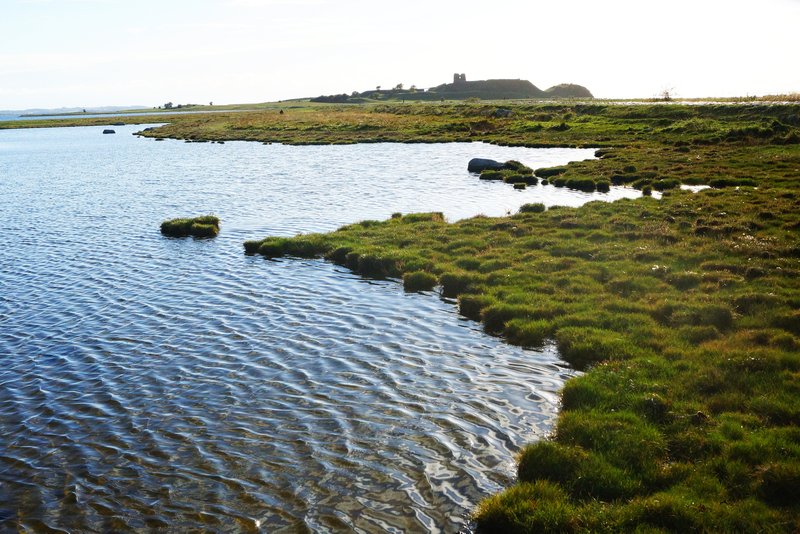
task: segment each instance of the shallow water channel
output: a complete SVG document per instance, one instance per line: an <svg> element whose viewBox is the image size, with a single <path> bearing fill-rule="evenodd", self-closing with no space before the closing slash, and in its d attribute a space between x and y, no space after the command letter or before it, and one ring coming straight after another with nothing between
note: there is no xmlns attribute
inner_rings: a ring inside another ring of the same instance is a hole
<svg viewBox="0 0 800 534"><path fill-rule="evenodd" d="M594 195L541 186L518 192L503 183L481 181L465 171L470 157L517 159L535 168L591 157L591 151L566 149L533 150L476 144L370 145L302 147L248 143L200 144L142 139L129 135L143 126L124 126L114 135L101 135L102 127L0 131L0 218L4 226L0 257L0 529L111 531L158 528L233 531L456 531L468 528L468 512L481 499L513 481L515 452L525 443L547 434L556 415L558 390L571 373L553 349L526 351L484 334L478 325L459 317L453 304L430 294L405 294L397 282L366 280L325 261L269 260L243 255L243 240L331 229L358 220L387 218L392 212L443 211L451 220L477 214L500 215L526 202L577 205L589 199L639 195L629 189ZM214 240L162 238L157 227L164 218L211 213L222 217L222 233Z"/></svg>

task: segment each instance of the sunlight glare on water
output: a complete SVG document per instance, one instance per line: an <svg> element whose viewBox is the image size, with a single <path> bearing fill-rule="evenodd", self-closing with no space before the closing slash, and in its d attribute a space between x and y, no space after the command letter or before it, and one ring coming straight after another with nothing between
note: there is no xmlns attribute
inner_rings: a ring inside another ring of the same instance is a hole
<svg viewBox="0 0 800 534"><path fill-rule="evenodd" d="M465 171L469 158L518 159L536 168L591 157L591 151L570 149L537 150L468 144L297 147L248 143L202 144L145 140L129 135L140 127L125 126L105 137L99 128L0 131L0 216L5 224L0 263L0 525L4 529L98 531L163 528L250 532L259 530L454 531L468 528L468 514L478 501L514 480L514 455L524 443L547 434L556 415L558 390L571 373L552 348L536 351L509 346L458 315L454 305L431 294L405 294L397 281L366 280L322 260L267 260L242 254L243 240L333 229L360 219L386 219L392 212L442 211L452 220L477 214L499 215L545 198L541 186L520 192L503 183L483 182ZM157 225L166 218L214 213L222 218L222 233L214 240L162 238ZM604 196L551 189L557 204L573 204L631 194L623 190Z"/></svg>

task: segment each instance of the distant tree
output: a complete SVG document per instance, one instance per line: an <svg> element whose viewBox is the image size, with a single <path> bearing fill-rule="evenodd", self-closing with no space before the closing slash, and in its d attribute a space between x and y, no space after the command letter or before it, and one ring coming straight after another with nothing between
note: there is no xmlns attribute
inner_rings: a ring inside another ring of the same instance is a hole
<svg viewBox="0 0 800 534"><path fill-rule="evenodd" d="M351 93L351 97L356 97L360 96L360 93L358 91L354 91Z"/></svg>
<svg viewBox="0 0 800 534"><path fill-rule="evenodd" d="M210 101L209 104L209 106L213 106L213 101Z"/></svg>
<svg viewBox="0 0 800 534"><path fill-rule="evenodd" d="M172 102L168 102L163 105L164 109L171 109L173 108L173 104Z"/></svg>
<svg viewBox="0 0 800 534"><path fill-rule="evenodd" d="M403 90L404 85L403 83L399 83L393 88L396 90Z"/></svg>
<svg viewBox="0 0 800 534"><path fill-rule="evenodd" d="M411 85L409 89L411 93L415 93L417 92L417 88L416 85Z"/></svg>
<svg viewBox="0 0 800 534"><path fill-rule="evenodd" d="M311 102L332 103L344 103L348 102L350 97L344 93L337 95L323 95L310 99Z"/></svg>
<svg viewBox="0 0 800 534"><path fill-rule="evenodd" d="M378 91L378 93L381 89L381 86L379 85L377 86L376 87L376 91Z"/></svg>
<svg viewBox="0 0 800 534"><path fill-rule="evenodd" d="M671 88L665 88L660 91L658 95L659 99L665 101L665 102L672 101L675 95L674 92L674 88L670 87Z"/></svg>

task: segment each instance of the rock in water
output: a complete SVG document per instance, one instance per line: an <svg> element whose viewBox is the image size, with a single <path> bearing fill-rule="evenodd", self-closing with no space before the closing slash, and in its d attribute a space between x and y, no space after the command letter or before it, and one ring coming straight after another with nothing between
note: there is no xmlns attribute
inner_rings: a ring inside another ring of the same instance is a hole
<svg viewBox="0 0 800 534"><path fill-rule="evenodd" d="M478 158L474 158L469 161L468 166L468 171L480 173L484 170L502 170L504 167L504 163L489 159Z"/></svg>
<svg viewBox="0 0 800 534"><path fill-rule="evenodd" d="M114 134L116 133L115 130L111 129L104 129L103 132L103 134Z"/></svg>

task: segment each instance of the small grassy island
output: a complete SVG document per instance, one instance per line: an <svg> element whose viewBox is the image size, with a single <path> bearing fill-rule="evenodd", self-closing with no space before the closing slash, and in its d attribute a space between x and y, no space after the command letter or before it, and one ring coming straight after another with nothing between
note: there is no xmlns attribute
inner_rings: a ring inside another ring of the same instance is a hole
<svg viewBox="0 0 800 534"><path fill-rule="evenodd" d="M460 312L509 342L532 347L555 342L563 358L586 373L566 383L558 422L549 439L527 446L519 455L518 484L482 502L473 516L483 532L800 532L800 289L800 105L766 100L725 104L497 101L339 104L283 103L251 112L172 116L170 124L140 132L145 137L216 141L238 140L298 144L481 141L511 146L596 148L598 158L549 169L507 169L481 178L595 190L625 184L643 190L642 198L570 208L528 204L516 214L495 218L480 216L450 224L438 213L398 215L386 221L362 221L329 233L247 241L245 251L269 256L325 257L366 276L402 278L409 291L439 286L444 296L457 297ZM49 125L42 124L0 124L0 128ZM653 189L664 193L660 200L647 196ZM709 186L695 193L680 186Z"/></svg>
<svg viewBox="0 0 800 534"><path fill-rule="evenodd" d="M171 237L183 237L212 238L217 236L220 230L219 223L219 218L213 215L206 215L193 218L178 218L167 220L161 223L160 230L163 235Z"/></svg>

